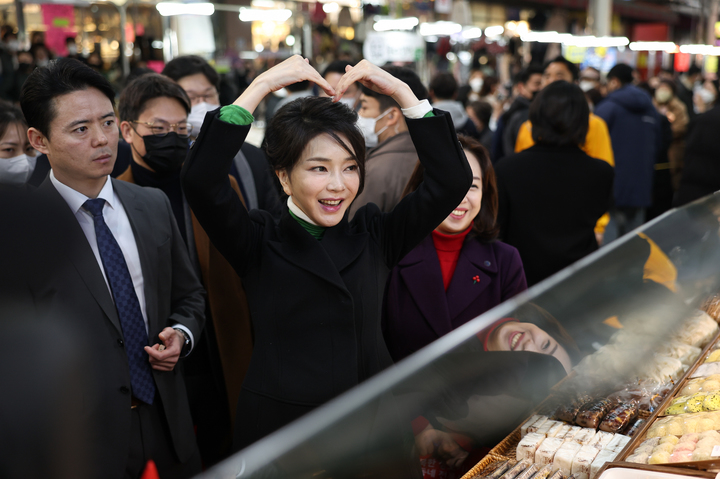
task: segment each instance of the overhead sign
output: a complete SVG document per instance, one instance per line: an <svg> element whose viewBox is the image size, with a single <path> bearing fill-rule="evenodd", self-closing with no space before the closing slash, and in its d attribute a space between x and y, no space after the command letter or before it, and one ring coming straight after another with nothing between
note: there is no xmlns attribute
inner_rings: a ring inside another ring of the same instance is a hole
<svg viewBox="0 0 720 479"><path fill-rule="evenodd" d="M382 66L390 62L414 62L419 60L423 57L425 50L425 42L422 36L409 32L389 31L391 32L368 32L364 43L363 50L364 58L376 65Z"/></svg>

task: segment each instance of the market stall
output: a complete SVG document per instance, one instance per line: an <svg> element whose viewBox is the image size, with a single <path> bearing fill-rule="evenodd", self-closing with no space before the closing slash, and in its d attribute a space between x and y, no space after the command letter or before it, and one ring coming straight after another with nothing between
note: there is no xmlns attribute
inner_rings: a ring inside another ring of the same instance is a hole
<svg viewBox="0 0 720 479"><path fill-rule="evenodd" d="M418 463L419 434L429 434L433 468L425 461L425 477L515 479L596 479L632 479L637 470L710 477L709 470L720 465L720 345L716 296L720 291L720 196L716 195L672 211L439 339L429 346L295 422L247 448L204 474L202 478L249 477L337 478L342 477L422 477ZM482 339L490 327L513 321L532 325L548 335L548 351L523 351L512 338L507 350L489 351ZM467 456L466 464L485 447L491 450L464 474L444 466L446 459ZM560 347L573 363L568 373L558 358Z"/></svg>

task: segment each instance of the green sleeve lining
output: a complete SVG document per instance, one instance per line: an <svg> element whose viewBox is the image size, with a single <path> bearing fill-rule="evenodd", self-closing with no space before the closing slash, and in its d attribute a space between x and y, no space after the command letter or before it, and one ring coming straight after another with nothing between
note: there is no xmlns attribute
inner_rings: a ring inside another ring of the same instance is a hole
<svg viewBox="0 0 720 479"><path fill-rule="evenodd" d="M248 111L242 107L233 104L222 107L220 110L219 119L227 123L242 126L251 124L254 120L253 115Z"/></svg>
<svg viewBox="0 0 720 479"><path fill-rule="evenodd" d="M429 112L422 117L424 118L433 117L435 116L433 112L434 111L431 111Z"/></svg>

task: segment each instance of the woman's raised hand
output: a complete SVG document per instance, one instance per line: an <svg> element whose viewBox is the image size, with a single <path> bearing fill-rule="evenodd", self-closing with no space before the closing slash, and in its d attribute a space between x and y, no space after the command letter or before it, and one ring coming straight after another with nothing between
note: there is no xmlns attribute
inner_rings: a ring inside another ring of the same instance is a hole
<svg viewBox="0 0 720 479"><path fill-rule="evenodd" d="M243 107L252 113L264 98L264 97L289 85L307 80L315 83L330 96L334 95L335 91L325 79L309 64L308 60L298 55L294 55L258 76L233 104Z"/></svg>
<svg viewBox="0 0 720 479"><path fill-rule="evenodd" d="M334 101L339 101L349 86L356 82L360 83L364 86L378 93L392 97L398 104L402 108L407 108L418 105L420 101L411 90L409 86L389 73L366 60L363 60L354 67L350 66L346 66L346 72L336 86Z"/></svg>

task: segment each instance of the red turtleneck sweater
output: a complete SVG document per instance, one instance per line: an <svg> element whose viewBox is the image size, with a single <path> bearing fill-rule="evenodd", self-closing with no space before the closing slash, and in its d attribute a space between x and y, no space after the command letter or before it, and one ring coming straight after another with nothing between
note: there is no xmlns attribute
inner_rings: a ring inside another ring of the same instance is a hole
<svg viewBox="0 0 720 479"><path fill-rule="evenodd" d="M435 230L432 233L433 242L437 253L440 264L443 280L445 290L447 291L458 262L459 257L465 238L472 228L472 224L465 231L457 234L447 234L441 233Z"/></svg>

